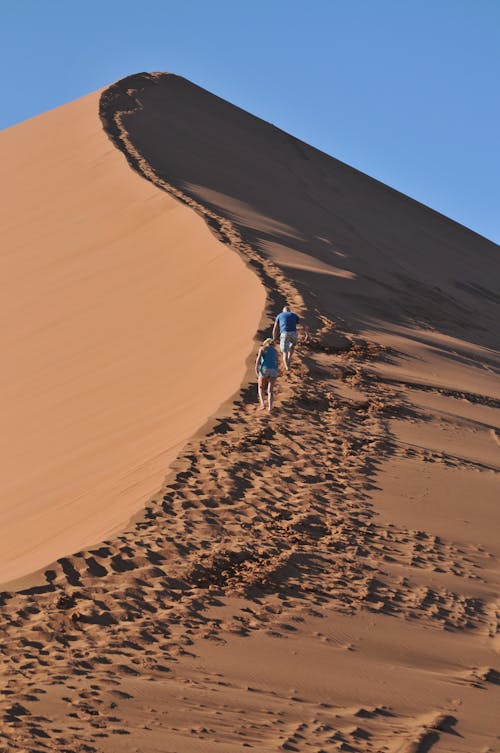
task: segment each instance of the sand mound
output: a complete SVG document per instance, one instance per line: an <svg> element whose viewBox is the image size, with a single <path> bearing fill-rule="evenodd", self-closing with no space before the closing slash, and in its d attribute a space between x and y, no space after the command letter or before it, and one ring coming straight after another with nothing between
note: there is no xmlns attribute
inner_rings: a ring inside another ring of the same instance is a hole
<svg viewBox="0 0 500 753"><path fill-rule="evenodd" d="M243 388L232 409L180 456L175 470L135 526L97 546L59 560L45 574L44 584L23 593L2 594L8 700L3 717L8 747L25 748L33 739L71 751L125 750L234 751L252 747L260 751L356 751L360 753L497 750L500 549L496 532L499 479L498 301L492 283L500 271L498 249L488 241L175 76L139 74L110 87L101 97L100 112L105 131L135 170L162 194L177 198L253 268L265 286L272 307L288 299L315 329L312 342L300 345L292 374L279 380L276 410L269 417L256 410L254 387Z"/></svg>
<svg viewBox="0 0 500 753"><path fill-rule="evenodd" d="M4 430L0 516L0 582L26 575L64 554L100 541L125 523L161 485L168 465L186 441L240 385L264 303L264 289L234 254L225 249L195 215L136 176L103 133L98 114L99 94L94 94L1 133L0 154L3 172L0 225L2 244L2 368L0 396Z"/></svg>

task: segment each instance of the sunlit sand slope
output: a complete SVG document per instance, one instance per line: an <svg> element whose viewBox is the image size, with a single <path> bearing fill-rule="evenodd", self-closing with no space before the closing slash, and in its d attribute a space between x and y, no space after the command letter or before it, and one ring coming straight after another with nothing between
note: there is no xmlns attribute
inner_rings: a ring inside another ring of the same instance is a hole
<svg viewBox="0 0 500 753"><path fill-rule="evenodd" d="M169 463L184 443L240 384L264 303L264 289L234 253L219 243L199 218L133 173L103 132L98 113L99 94L93 94L0 134L1 187L0 216L2 294L0 300L2 324L0 393L3 441L0 481L0 581L19 577L83 546L99 541L125 523L160 486Z"/></svg>
<svg viewBox="0 0 500 753"><path fill-rule="evenodd" d="M313 340L299 345L291 373L278 379L276 407L269 416L257 410L255 388L246 387L211 430L193 441L142 516L119 536L55 562L45 573L39 589L0 594L6 648L4 664L9 694L3 719L9 747L27 749L34 737L63 750L219 753L295 751L374 753L498 753L500 690L500 548L498 532L500 406L498 334L500 259L496 245L180 78L163 74L138 74L105 89L99 107L105 131L132 169L163 195L176 198L246 261L263 281L273 313L286 299L311 324Z"/></svg>

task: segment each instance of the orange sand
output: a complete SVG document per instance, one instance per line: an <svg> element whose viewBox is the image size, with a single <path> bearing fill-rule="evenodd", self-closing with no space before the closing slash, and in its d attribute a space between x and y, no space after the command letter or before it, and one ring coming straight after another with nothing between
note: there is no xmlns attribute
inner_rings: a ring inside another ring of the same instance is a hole
<svg viewBox="0 0 500 753"><path fill-rule="evenodd" d="M133 173L104 134L98 115L99 94L93 94L1 133L0 154L3 176L0 206L0 231L2 242L1 350L3 357L0 391L3 437L0 516L0 582L23 576L76 549L96 543L120 528L160 487L168 466L188 439L240 385L264 303L264 289L238 258L215 239L200 219Z"/></svg>

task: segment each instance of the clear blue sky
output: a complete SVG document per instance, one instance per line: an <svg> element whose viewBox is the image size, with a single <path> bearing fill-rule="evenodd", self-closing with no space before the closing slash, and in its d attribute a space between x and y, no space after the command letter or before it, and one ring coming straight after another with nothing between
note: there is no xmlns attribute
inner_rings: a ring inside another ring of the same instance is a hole
<svg viewBox="0 0 500 753"><path fill-rule="evenodd" d="M140 71L167 71L177 73L500 243L500 0L0 0L0 56L2 79L1 129L106 85L123 76Z"/></svg>

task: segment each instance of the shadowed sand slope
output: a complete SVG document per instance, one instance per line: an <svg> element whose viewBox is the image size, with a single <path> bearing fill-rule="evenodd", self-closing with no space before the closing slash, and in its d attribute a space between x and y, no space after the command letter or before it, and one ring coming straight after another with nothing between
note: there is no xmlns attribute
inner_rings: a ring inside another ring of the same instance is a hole
<svg viewBox="0 0 500 753"><path fill-rule="evenodd" d="M500 549L497 536L500 463L498 308L499 255L494 244L176 76L139 73L107 88L99 100L104 132L149 187L204 220L219 240L243 258L265 285L271 312L286 299L309 321L314 333L310 343L300 343L291 374L279 377L275 410L269 415L256 410L254 386L245 387L211 430L193 440L142 515L120 535L53 563L38 588L2 593L0 608L5 637L3 660L7 691L3 720L7 750L26 750L35 738L41 750L175 752L295 751L375 753L498 753L500 689Z"/></svg>
<svg viewBox="0 0 500 753"><path fill-rule="evenodd" d="M377 319L391 331L398 325L426 324L455 334L469 331L480 343L498 335L493 325L500 300L497 284L499 259L497 246L467 229L179 77L146 75L128 80L128 95L122 87L108 91L101 105L104 114L109 106L119 111L118 122L128 135L129 159L133 162L135 149L152 174L181 189L185 195L203 204L205 210L230 219L247 241L285 268L303 292L321 298L321 313L346 318L349 327L358 329Z"/></svg>
<svg viewBox="0 0 500 753"><path fill-rule="evenodd" d="M167 467L187 439L239 385L264 303L264 290L236 256L218 242L198 217L136 176L104 135L98 115L99 94L94 94L0 134L2 173L0 216L2 279L2 366L0 393L3 434L0 516L0 582L21 576L85 545L99 541L122 524L160 487ZM226 315L237 308L237 318Z"/></svg>

